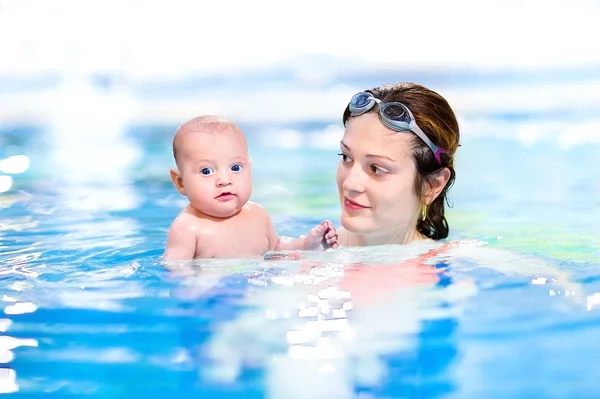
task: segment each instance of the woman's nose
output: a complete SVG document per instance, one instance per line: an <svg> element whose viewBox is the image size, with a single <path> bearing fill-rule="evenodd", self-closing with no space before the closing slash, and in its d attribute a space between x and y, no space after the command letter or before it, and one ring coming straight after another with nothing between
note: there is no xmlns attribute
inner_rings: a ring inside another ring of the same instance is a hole
<svg viewBox="0 0 600 399"><path fill-rule="evenodd" d="M348 173L343 183L343 189L347 191L354 192L363 192L365 189L366 179L368 178L360 166L354 164L348 171Z"/></svg>

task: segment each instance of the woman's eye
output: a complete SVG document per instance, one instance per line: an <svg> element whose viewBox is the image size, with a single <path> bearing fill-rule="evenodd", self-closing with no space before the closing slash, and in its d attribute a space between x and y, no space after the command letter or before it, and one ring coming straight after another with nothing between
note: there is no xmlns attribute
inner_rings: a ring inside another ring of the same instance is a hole
<svg viewBox="0 0 600 399"><path fill-rule="evenodd" d="M343 162L349 162L353 160L348 156L348 155L341 153L337 155L341 156Z"/></svg>
<svg viewBox="0 0 600 399"><path fill-rule="evenodd" d="M236 164L231 166L231 171L236 172L238 172L242 170L242 165L238 164Z"/></svg>
<svg viewBox="0 0 600 399"><path fill-rule="evenodd" d="M204 175L209 175L213 173L213 170L209 168L205 168L201 169L200 173Z"/></svg>
<svg viewBox="0 0 600 399"><path fill-rule="evenodd" d="M388 173L387 171L378 167L374 165L371 166L371 171L375 174L379 175L383 175Z"/></svg>

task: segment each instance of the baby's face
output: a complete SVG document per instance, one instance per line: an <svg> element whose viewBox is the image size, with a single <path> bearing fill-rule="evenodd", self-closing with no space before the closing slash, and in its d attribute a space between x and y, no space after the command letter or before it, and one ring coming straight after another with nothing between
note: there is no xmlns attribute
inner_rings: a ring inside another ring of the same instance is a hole
<svg viewBox="0 0 600 399"><path fill-rule="evenodd" d="M179 147L181 171L181 176L186 195L192 205L199 211L209 216L219 218L229 217L237 213L249 200L252 190L251 167L245 138L239 130L231 129L213 133L196 132L188 134L181 142Z"/></svg>

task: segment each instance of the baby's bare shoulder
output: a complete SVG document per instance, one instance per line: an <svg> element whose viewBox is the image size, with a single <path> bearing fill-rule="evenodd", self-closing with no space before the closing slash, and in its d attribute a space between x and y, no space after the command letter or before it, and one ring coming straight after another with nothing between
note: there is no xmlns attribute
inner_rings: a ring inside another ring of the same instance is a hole
<svg viewBox="0 0 600 399"><path fill-rule="evenodd" d="M248 201L244 207L244 211L246 212L249 217L255 218L268 219L269 215L266 209L262 206L254 202Z"/></svg>
<svg viewBox="0 0 600 399"><path fill-rule="evenodd" d="M249 201L244 205L244 209L248 210L249 211L259 211L266 212L265 208L256 202Z"/></svg>
<svg viewBox="0 0 600 399"><path fill-rule="evenodd" d="M181 231L188 230L196 232L202 225L204 221L202 218L198 217L196 213L189 207L184 208L173 221L170 228L172 230Z"/></svg>

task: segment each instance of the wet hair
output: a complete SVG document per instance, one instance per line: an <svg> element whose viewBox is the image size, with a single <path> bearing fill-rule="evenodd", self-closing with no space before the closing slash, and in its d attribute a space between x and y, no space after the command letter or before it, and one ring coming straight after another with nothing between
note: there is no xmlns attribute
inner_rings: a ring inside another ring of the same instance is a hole
<svg viewBox="0 0 600 399"><path fill-rule="evenodd" d="M403 82L395 84L383 85L366 91L383 102L401 102L409 108L414 116L418 125L432 142L448 151L448 154L441 154L441 166L437 162L431 149L416 135L412 134L412 153L417 172L415 179L414 189L417 196L420 200L426 184L430 184L429 179L444 167L450 171L450 177L446 185L440 193L427 208L427 213L425 217L420 216L416 226L420 233L435 240L447 238L449 233L449 227L444 214L448 191L455 182L454 155L459 145L460 134L458 122L454 112L446 99L439 94L421 85ZM350 115L349 108L347 106L342 118L345 125ZM368 112L375 112L379 107L374 107Z"/></svg>

